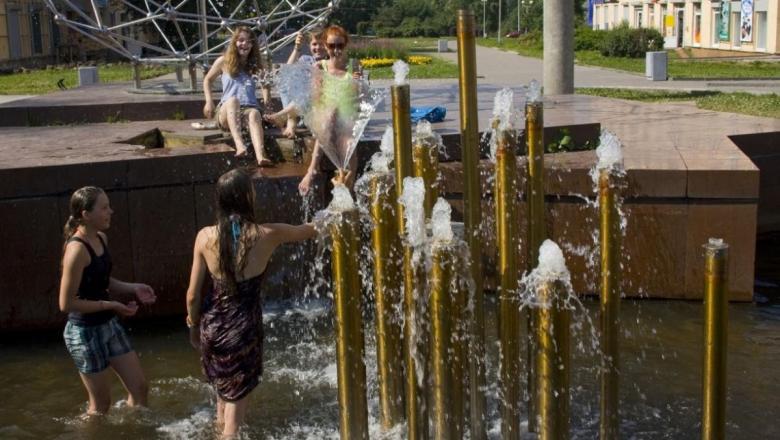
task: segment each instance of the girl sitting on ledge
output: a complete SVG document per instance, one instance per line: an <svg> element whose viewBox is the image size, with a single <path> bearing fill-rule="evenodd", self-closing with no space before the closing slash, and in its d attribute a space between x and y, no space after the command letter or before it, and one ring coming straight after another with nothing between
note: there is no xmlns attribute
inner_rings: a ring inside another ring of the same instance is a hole
<svg viewBox="0 0 780 440"><path fill-rule="evenodd" d="M224 54L217 59L203 79L203 86L205 98L204 116L208 118L215 117L218 127L224 131L229 131L235 144L237 157L245 157L248 153L241 131L248 126L258 166L269 166L273 163L265 157L262 121L260 108L256 95L256 76L261 70L260 54L256 36L250 28L242 26L235 30ZM218 75L221 75L222 87L222 97L216 109L211 94L211 84Z"/></svg>

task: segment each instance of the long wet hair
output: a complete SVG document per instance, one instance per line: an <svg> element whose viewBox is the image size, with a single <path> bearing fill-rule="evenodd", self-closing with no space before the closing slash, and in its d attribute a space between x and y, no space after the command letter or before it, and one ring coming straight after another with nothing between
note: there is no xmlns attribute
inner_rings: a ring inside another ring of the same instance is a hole
<svg viewBox="0 0 780 440"><path fill-rule="evenodd" d="M224 174L218 179L216 187L217 217L217 229L218 263L222 278L231 293L235 291L236 283L236 274L242 272L246 264L247 251L251 246L247 230L255 224L253 183L250 175L245 169L234 169Z"/></svg>
<svg viewBox="0 0 780 440"><path fill-rule="evenodd" d="M235 77L241 70L246 70L251 76L259 73L261 66L261 62L259 46L257 37L253 30L246 26L239 26L234 31L224 55L225 68L231 77ZM241 32L247 33L252 44L250 51L247 57L246 63L242 66L236 45L237 40Z"/></svg>
<svg viewBox="0 0 780 440"><path fill-rule="evenodd" d="M349 43L349 35L346 30L342 27L337 25L330 25L321 33L323 44L327 44L327 40L328 36L334 35L335 36L340 37L344 40L345 48L346 52L346 47Z"/></svg>
<svg viewBox="0 0 780 440"><path fill-rule="evenodd" d="M92 211L99 196L105 193L103 189L93 186L86 186L75 191L70 198L69 208L70 214L63 228L63 238L66 245L68 240L73 237L78 227L83 224L83 219L82 215L84 211Z"/></svg>

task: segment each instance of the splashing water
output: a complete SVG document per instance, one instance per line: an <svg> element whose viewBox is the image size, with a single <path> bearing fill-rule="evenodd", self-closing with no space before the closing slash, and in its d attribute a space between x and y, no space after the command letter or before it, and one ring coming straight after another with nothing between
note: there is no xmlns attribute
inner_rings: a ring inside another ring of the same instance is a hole
<svg viewBox="0 0 780 440"><path fill-rule="evenodd" d="M398 86L403 85L407 82L407 77L409 72L409 68L408 64L401 60L398 60L393 63L392 69L394 73L394 84Z"/></svg>
<svg viewBox="0 0 780 440"><path fill-rule="evenodd" d="M496 129L501 130L509 130L513 129L517 115L516 111L513 104L514 93L511 88L505 87L497 93L494 99L493 114L493 119L497 124Z"/></svg>
<svg viewBox="0 0 780 440"><path fill-rule="evenodd" d="M541 278L546 281L553 281L557 280L566 281L570 281L570 273L567 268L563 254L559 246L551 240L547 239L540 245L538 264L536 270Z"/></svg>
<svg viewBox="0 0 780 440"><path fill-rule="evenodd" d="M600 137L600 143L596 150L598 161L596 165L596 169L600 170L604 169L609 170L621 170L623 167L622 144L615 134L606 130L602 130Z"/></svg>
<svg viewBox="0 0 780 440"><path fill-rule="evenodd" d="M453 232L451 222L451 205L443 198L439 197L433 208L431 221L432 225L432 237L434 242L449 242L453 240Z"/></svg>
<svg viewBox="0 0 780 440"><path fill-rule="evenodd" d="M440 152L444 150L442 137L434 131L430 122L423 119L416 124L413 136L413 144L420 144L435 148Z"/></svg>
<svg viewBox="0 0 780 440"><path fill-rule="evenodd" d="M315 89L310 109L304 115L304 121L320 144L321 149L337 168L342 170L349 169L349 162L356 149L359 141L378 104L385 98L387 91L383 89L370 89L364 81L356 80L346 76L338 77L318 69L313 69L312 83Z"/></svg>
<svg viewBox="0 0 780 440"><path fill-rule="evenodd" d="M615 203L620 219L620 228L624 235L627 227L627 216L624 211L622 198L619 194L621 189L625 183L623 180L626 174L623 164L622 145L617 136L613 133L603 129L600 136L600 143L596 150L598 161L589 171L594 187L594 192L599 194L599 183L601 171L605 169L611 176L609 184L614 187L619 196L616 198ZM598 229L597 231L594 243L598 244ZM597 197L595 207L598 208L599 202Z"/></svg>
<svg viewBox="0 0 780 440"><path fill-rule="evenodd" d="M333 197L328 209L332 211L339 212L349 211L355 208L355 204L348 188L344 185L339 184L339 185L334 186L332 193Z"/></svg>
<svg viewBox="0 0 780 440"><path fill-rule="evenodd" d="M424 206L425 193L424 180L420 177L405 177L403 183L403 192L399 200L404 206L406 233L404 238L406 245L412 247L412 255L411 264L414 270L424 273L428 273L431 264L426 229ZM415 366L419 386L423 387L426 382L425 371L426 359L418 348L423 342L424 336L427 332L428 320L420 318L427 316L427 302L422 298L427 298L427 284L414 283L413 297L417 298L409 316L411 323L411 353Z"/></svg>
<svg viewBox="0 0 780 440"><path fill-rule="evenodd" d="M491 126L489 142L490 150L490 159L495 162L496 153L498 146L498 132L514 130L519 125L519 115L513 103L514 93L511 88L504 88L496 94L494 99L493 116L491 122Z"/></svg>
<svg viewBox="0 0 780 440"><path fill-rule="evenodd" d="M403 184L403 193L399 200L404 206L404 213L406 222L406 238L409 245L415 248L419 248L425 243L426 239L424 203L425 191L424 180L420 177L405 177Z"/></svg>
<svg viewBox="0 0 780 440"><path fill-rule="evenodd" d="M313 67L303 63L296 63L282 65L279 70L277 75L276 82L279 93L285 106L292 105L296 112L302 115L309 111L311 104L311 87Z"/></svg>
<svg viewBox="0 0 780 440"><path fill-rule="evenodd" d="M528 103L532 103L541 102L542 97L541 84L536 80L532 80L529 84L526 98Z"/></svg>
<svg viewBox="0 0 780 440"><path fill-rule="evenodd" d="M394 136L392 127L388 125L383 134L378 152L371 157L370 164L371 170L378 172L389 172L390 163L392 162L394 153Z"/></svg>
<svg viewBox="0 0 780 440"><path fill-rule="evenodd" d="M352 132L352 136L348 145L347 152L345 158L345 163L349 163L350 159L354 153L360 139L367 125L380 102L384 100L387 94L387 90L372 89L362 95L360 106L360 111L353 127Z"/></svg>

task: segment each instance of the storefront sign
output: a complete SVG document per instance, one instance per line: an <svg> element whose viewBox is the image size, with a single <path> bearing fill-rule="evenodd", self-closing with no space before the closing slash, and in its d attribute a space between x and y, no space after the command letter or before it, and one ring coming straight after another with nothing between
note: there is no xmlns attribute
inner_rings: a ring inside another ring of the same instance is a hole
<svg viewBox="0 0 780 440"><path fill-rule="evenodd" d="M730 19L730 1L723 1L721 4L721 8L720 13L718 17L718 32L719 40L724 41L729 41Z"/></svg>
<svg viewBox="0 0 780 440"><path fill-rule="evenodd" d="M752 41L752 29L753 7L753 0L741 0L741 37L740 42L748 42Z"/></svg>

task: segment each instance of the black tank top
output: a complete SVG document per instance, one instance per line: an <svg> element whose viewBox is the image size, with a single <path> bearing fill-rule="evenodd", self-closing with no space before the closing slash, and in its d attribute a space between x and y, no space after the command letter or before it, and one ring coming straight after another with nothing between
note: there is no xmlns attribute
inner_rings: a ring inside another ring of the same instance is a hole
<svg viewBox="0 0 780 440"><path fill-rule="evenodd" d="M67 241L77 241L85 246L91 258L89 265L84 268L77 294L77 298L82 300L99 301L109 299L108 290L112 265L111 258L107 247L101 236L98 233L98 237L103 247L104 251L102 255L97 256L94 250L87 241L75 236ZM70 312L68 316L69 321L75 324L86 326L91 326L103 324L115 316L113 311L109 310L91 313Z"/></svg>

